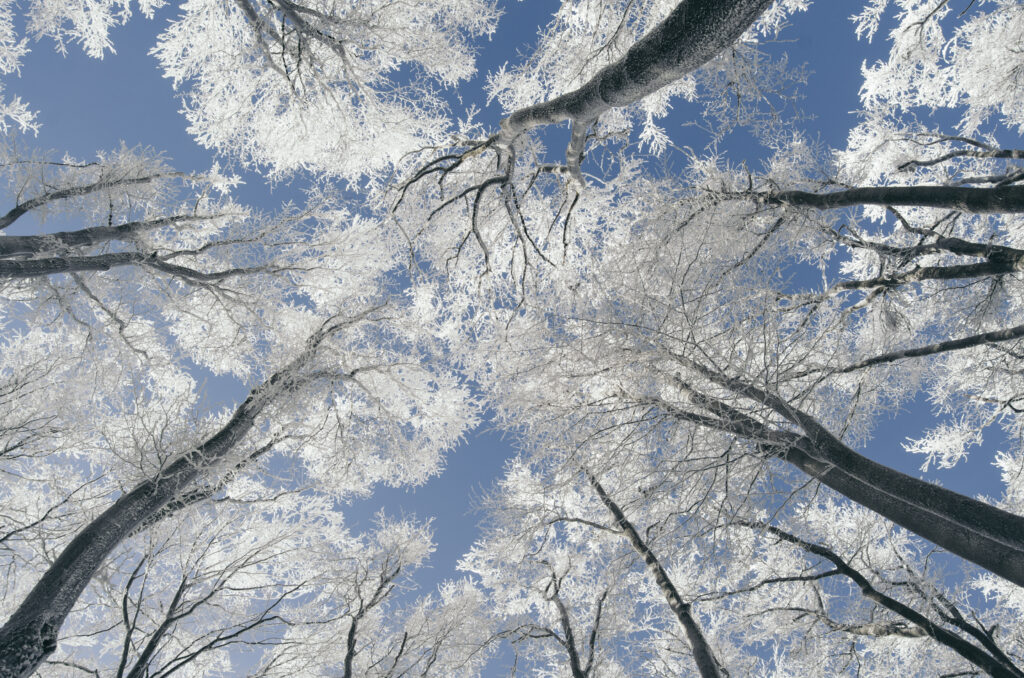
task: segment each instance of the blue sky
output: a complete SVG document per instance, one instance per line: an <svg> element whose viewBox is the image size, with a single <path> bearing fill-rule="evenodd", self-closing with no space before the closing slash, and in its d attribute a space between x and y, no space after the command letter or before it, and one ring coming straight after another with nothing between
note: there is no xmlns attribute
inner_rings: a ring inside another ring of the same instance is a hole
<svg viewBox="0 0 1024 678"><path fill-rule="evenodd" d="M42 126L35 144L88 159L99 149L139 144L164 150L177 169L202 171L211 165L211 155L191 141L170 82L160 76L155 59L148 54L156 35L177 11L172 7L160 11L153 22L138 17L112 34L117 53L100 60L88 59L73 47L66 58L54 52L51 42L35 43L22 68L20 79L10 80L7 93L21 95L39 115ZM812 75L803 90L805 110L815 118L804 123L804 129L830 146L841 147L855 119L861 63L879 58L885 49L884 36L877 36L874 45L856 41L848 16L854 9L849 4L819 0L807 12L794 16L793 24L770 49L788 51L792 63L808 63ZM421 582L426 591L442 580L456 575L454 564L475 539L477 516L471 512L473 498L496 478L513 450L508 442L485 428L449 457L445 474L416 490L385 489L351 507L353 523L363 522L381 506L390 513L433 517L438 550ZM493 40L481 44L481 74L459 90L464 104L486 105L480 86L487 70L517 59L517 52L526 52L538 28L558 5L552 0L530 0L506 3L506 13ZM884 423L866 452L877 460L918 476L920 460L904 453L899 444L904 436L918 434L928 423L926 404L921 403ZM990 448L974 452L966 466L932 475L950 488L970 494L997 492ZM248 174L235 196L243 202L271 211L295 192L296 186L268 186L257 175ZM678 144L701 148L705 142L693 128L679 129L677 117L669 117L667 126ZM743 136L725 146L731 160L756 162L758 153ZM499 112L492 110L484 119L496 120ZM223 399L235 395L224 391Z"/></svg>

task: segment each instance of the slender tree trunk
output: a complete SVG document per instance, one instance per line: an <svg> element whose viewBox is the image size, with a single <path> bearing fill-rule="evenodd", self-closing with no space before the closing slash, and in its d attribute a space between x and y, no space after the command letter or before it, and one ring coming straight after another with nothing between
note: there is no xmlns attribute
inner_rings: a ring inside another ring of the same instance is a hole
<svg viewBox="0 0 1024 678"><path fill-rule="evenodd" d="M836 373L847 373L875 365L895 362L910 358L937 354L1016 339L1024 337L1024 324L1013 327L972 335L958 339L948 340L928 345L904 349L874 356L838 369Z"/></svg>
<svg viewBox="0 0 1024 678"><path fill-rule="evenodd" d="M991 212L1014 213L1024 212L1024 186L1013 185L983 188L952 186L923 185L916 186L862 187L822 194L800 191L788 191L762 196L770 204L782 204L827 209L861 205L911 206L945 208L974 213L987 213Z"/></svg>
<svg viewBox="0 0 1024 678"><path fill-rule="evenodd" d="M702 678L722 678L728 675L717 659L692 614L690 604L683 601L676 588L654 553L643 540L635 528L618 505L608 494L598 480L588 471L584 470L587 480L612 515L618 528L622 530L632 547L642 558L684 631L692 649L694 658Z"/></svg>
<svg viewBox="0 0 1024 678"><path fill-rule="evenodd" d="M558 610L563 635L564 645L568 655L570 670L573 678L588 678L589 668L584 669L576 643L575 634L571 622L568 611L557 590L550 599L555 605Z"/></svg>
<svg viewBox="0 0 1024 678"><path fill-rule="evenodd" d="M570 120L582 122L594 120L602 113L612 108L628 106L700 67L737 40L774 0L683 0L665 19L628 50L622 58L599 71L592 79L576 90L547 101L518 110L501 122L500 142L508 143L516 136L534 127Z"/></svg>

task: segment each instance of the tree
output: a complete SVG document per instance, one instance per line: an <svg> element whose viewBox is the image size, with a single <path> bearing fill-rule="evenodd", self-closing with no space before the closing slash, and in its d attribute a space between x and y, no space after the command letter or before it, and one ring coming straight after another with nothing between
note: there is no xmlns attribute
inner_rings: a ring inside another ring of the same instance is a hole
<svg viewBox="0 0 1024 678"><path fill-rule="evenodd" d="M426 526L379 517L374 529L358 537L348 533L328 497L307 491L282 493L259 485L259 478L248 473L248 481L214 503L181 510L144 533L128 538L91 586L61 632L65 653L50 657L40 671L44 675L64 675L70 667L82 671L123 676L160 676L178 673L238 672L244 665L252 675L281 676L304 672L317 675L399 675L415 666L425 675L456 675L477 662L457 645L487 630L472 602L458 606L457 599L471 597L471 591L452 592L450 604L465 614L459 619L423 619L430 600L401 609L395 602L433 548ZM105 641L100 652L92 639L99 634Z"/></svg>
<svg viewBox="0 0 1024 678"><path fill-rule="evenodd" d="M250 2L197 1L184 3L182 16L163 33L155 52L175 86L187 85L186 109L191 131L203 145L280 174L309 169L353 181L363 176L385 174L411 149L426 144L441 144L449 132L446 101L433 90L439 85L449 88L473 73L473 53L466 39L492 33L498 12L487 1L395 3L387 2ZM402 65L412 69L414 75L406 80L392 73ZM235 74L229 81L221 76L227 71Z"/></svg>
<svg viewBox="0 0 1024 678"><path fill-rule="evenodd" d="M1021 673L1014 660L1018 622L1001 617L1005 610L973 606L962 588L965 580L944 576L938 557L914 537L826 490L814 488L780 466L768 474L755 455L740 456L739 445L733 444L734 464L723 455L666 463L657 447L664 439L634 445L634 453L602 473L622 503L599 481L575 467L573 450L534 449L532 463L520 458L509 470L490 506L501 523L464 563L483 576L501 609L521 609L519 600L503 592L495 574L503 558L544 557L547 562L568 563L577 579L610 570L640 608L635 611L605 604L603 618L627 616L631 637L625 648L613 642L606 649L620 662L645 657L629 670L631 675L689 675L698 667L688 650L670 649L673 629L677 649L686 637L675 606L685 599L686 615L697 616L720 661L735 672L765 671L763 642L774 647L773 669L803 675L834 675L859 666L863 672L884 674L905 666L920 666L919 672L969 670L1007 676ZM770 514L758 503L742 497L729 485L749 487L750 492L777 501ZM632 559L617 548L629 543ZM611 560L594 564L594 553Z"/></svg>
<svg viewBox="0 0 1024 678"><path fill-rule="evenodd" d="M890 60L865 68L863 120L842 152L819 149L798 132L788 89L803 75L757 47L807 4L799 0L564 2L523 64L499 69L484 87L504 110L496 126L454 113L443 91L472 75L473 38L493 33L499 10L491 3L202 2L188 2L153 50L183 98L194 137L245 168L316 180L305 205L262 216L227 199L230 177L176 174L153 151L123 149L92 162L38 160L12 150L5 168L15 197L0 226L13 234L27 215L67 205L87 222L80 228L0 236L5 357L0 362L0 446L5 473L31 482L6 484L0 550L18 579L7 584L0 674L28 675L63 642L52 669L111 666L127 675L216 667L231 644L270 644L258 657L263 675L330 670L346 675L475 674L498 641L509 640L525 666L554 675L677 675L690 672L892 673L897 666L1015 676L1024 530L1020 501L1021 319L1020 150L998 139L1024 126L1015 91L1024 14L1012 0L970 4L957 16L947 0L899 0ZM428 549L422 528L392 520L375 533L381 549L343 533L334 504L381 483L416 483L434 473L485 402L526 451L492 503L492 528L462 563L479 581L445 585L439 597L403 605L394 586ZM901 474L860 454L883 413L927 396L938 410L934 428L906 446L937 466L954 466L995 422L1017 438L997 460L1008 489L998 507ZM31 3L27 30L102 55L109 29L132 14L127 4L99 1L75 7ZM679 97L692 101L715 128L704 151L682 150L656 122ZM771 153L762 170L727 164L715 147L733 127L746 127ZM892 522L970 561L959 591L935 575L929 548ZM207 371L236 379L240 403L216 413L203 405L198 380ZM302 576L299 549L353 566L321 580ZM24 49L10 23L0 23L0 69L11 71ZM874 0L855 19L862 35L875 35L891 3ZM95 632L111 650L93 665L73 644ZM960 122L921 123L921 107L954 109ZM545 145L569 121L568 148L552 157ZM16 125L32 124L26 108L15 100L3 111ZM59 383L82 402L70 407L53 394ZM361 202L351 207L337 197L342 182ZM996 606L971 605L978 594L993 595ZM757 645L776 640L774 658Z"/></svg>
<svg viewBox="0 0 1024 678"><path fill-rule="evenodd" d="M332 399L325 413L338 406L358 410L360 395L346 401L337 388L370 388L377 383L391 381L387 373L392 365L373 364L354 366L341 375L331 371L318 376L316 360L319 349L339 332L363 321L371 322L384 320L367 312L361 317L329 320L308 340L306 350L256 388L220 427L200 444L172 460L152 478L141 483L120 498L84 528L64 548L60 556L46 570L0 631L0 645L3 649L4 671L12 675L27 675L55 648L57 632L83 590L116 546L220 465L226 463L243 464L267 447L298 437L311 446L317 445L315 429L305 436L297 435L306 426L277 415L267 441L260 444L250 436L264 427L260 421L284 393L294 400L311 383L321 382L319 389L304 394L308 398ZM408 407L412 384L401 384L398 407ZM350 464L370 464L375 448L371 446L360 460L355 449ZM387 392L379 391L373 395L375 405L386 405ZM457 390L435 394L446 400L457 395ZM416 446L429 445L430 434L415 441ZM360 489L360 477L352 488L339 487L336 491ZM358 419L345 422L351 428L359 428ZM419 455L438 454L427 449L416 450ZM428 408L427 401L417 400L416 407ZM413 465L412 474L422 474L424 469ZM357 475L373 477L372 468ZM447 440L437 440L443 446L451 443ZM315 421L314 428L327 428Z"/></svg>
<svg viewBox="0 0 1024 678"><path fill-rule="evenodd" d="M326 211L278 221L262 235L247 219L221 226L203 207L182 219L160 216L162 189L151 185L171 172L101 178L125 164L121 161L84 166L69 162L60 166L61 174L38 193L25 180L15 184L32 196L17 202L21 212L80 196L108 198L108 225L41 236L5 237L11 262L30 266L53 260L73 263L31 275L44 292L34 299L30 288L17 291L29 312L46 319L55 336L74 327L106 361L135 358L123 365L115 381L134 367L146 388L126 391L117 403L118 385L95 403L110 425L90 419L88 406L62 421L70 427L35 433L38 464L75 464L57 450L91 429L105 434L92 442L102 450L90 461L108 475L107 508L84 518L74 535L48 535L49 547L62 555L33 563L39 578L2 629L3 672L25 676L54 649L59 628L88 584L123 540L178 508L220 493L224 476L251 466L272 448L316 469L319 486L339 496L363 491L379 480L416 482L436 470L439 456L473 420L472 408L458 407L466 391L422 362L430 349L418 326L422 316L405 317L385 294L389 240L379 238L369 222L338 229L343 213ZM195 411L196 386L182 360L192 357L212 360L211 368L245 377L267 375L232 412L203 415ZM182 278L184 283L163 289L148 280L126 287L123 280L81 278L89 269L108 270L106 247L131 250L155 248L132 266ZM154 313L174 322L184 313L204 322L208 315L195 307L211 299L226 309L226 326L249 333L248 347L235 336L210 331L190 337L186 321L166 330L153 322ZM77 297L96 315L79 317L64 294L51 278L62 274L86 293ZM243 260L226 275L203 273L204 258L226 252ZM34 388L49 390L61 370L47 365L41 378L11 373L15 384L39 382ZM324 267L342 247L358 255L350 268ZM36 418L12 425L12 449L26 446L25 431ZM122 221L120 204L154 217ZM293 284L303 289L303 307L289 304ZM209 224L205 238L202 230L176 227L178 221ZM72 496L88 486L89 473L81 472ZM343 290L329 290L337 275L346 277ZM326 453L347 447L346 462ZM99 259L104 265L75 267L75 262ZM257 360L279 364L267 374ZM328 238L315 237L324 227L331 219ZM124 194L142 185L145 192ZM104 457L115 462L103 469Z"/></svg>
<svg viewBox="0 0 1024 678"><path fill-rule="evenodd" d="M528 357L528 366L511 359L482 361L480 375L510 391L510 422L536 416L565 417L570 428L589 420L594 432L662 417L682 425L719 429L758 443L761 455L781 458L878 513L1020 585L1021 517L900 474L857 454L841 437L865 435L877 410L914 393L869 375L869 367L965 349L968 355L997 355L1019 338L1018 248L999 242L1013 232L1013 203L963 197L964 191L991 196L1013 195L1015 172L990 172L966 181L994 185L990 188L945 189L934 186L859 188L827 193L775 189L806 180L818 163L800 139L782 148L763 177L697 160L687 185L635 188L647 204L626 217L624 190L607 199L601 214L577 214L577 227L602 233L587 242L588 256L578 278L559 270L548 282L534 281L544 300L531 308L529 299L498 319L497 335L508 341L497 348ZM913 206L896 212L902 231L891 240L863 235L852 225L847 237L828 216L796 208L839 206L853 201ZM824 262L838 245L854 249L854 259L821 294L794 291L787 262ZM895 295L914 295L915 309L904 312L908 332L885 331L873 317ZM1005 163L1014 153L1000 151L903 162L933 173L942 160ZM975 309L985 331L964 334L971 325L944 312L951 306ZM994 415L1013 420L1006 406L1016 398L1010 385L1008 395L979 397L979 402L1002 403ZM929 226L912 224L942 205L959 209ZM852 357L847 364L814 364L821 355ZM972 383L998 384L996 373L981 368L986 376ZM973 216L980 211L998 210L996 217ZM849 407L835 397L849 393ZM830 176L818 185L840 182ZM523 329L512 337L513 324Z"/></svg>

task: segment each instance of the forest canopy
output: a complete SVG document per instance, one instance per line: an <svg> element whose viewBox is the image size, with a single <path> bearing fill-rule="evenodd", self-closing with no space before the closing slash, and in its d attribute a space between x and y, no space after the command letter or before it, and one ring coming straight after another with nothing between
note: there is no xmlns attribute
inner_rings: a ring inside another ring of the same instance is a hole
<svg viewBox="0 0 1024 678"><path fill-rule="evenodd" d="M1024 5L1018 0L878 0L839 9L803 0L563 0L556 5L485 0L154 0L0 1L0 313L0 678L100 676L540 676L581 678L686 676L979 675L1024 678ZM152 72L177 98L180 125L209 155L208 170L176 168L172 150L122 144L82 158L39 144L40 112L12 91L30 49L110 56L122 25L153 21ZM830 84L858 95L857 115L839 139L821 140L805 88L816 66L789 59L794 28L816 12L841 13L865 52L858 79ZM357 500L430 482L474 501L474 542L438 585L423 586L438 523L387 504L372 520L356 520ZM453 482L445 464L483 430L502 435L514 451L482 494ZM980 458L985 476L980 496L944 482ZM511 39L503 22L516 12L534 17L537 32ZM252 201L242 183L288 199ZM913 429L886 432L902 411Z"/></svg>

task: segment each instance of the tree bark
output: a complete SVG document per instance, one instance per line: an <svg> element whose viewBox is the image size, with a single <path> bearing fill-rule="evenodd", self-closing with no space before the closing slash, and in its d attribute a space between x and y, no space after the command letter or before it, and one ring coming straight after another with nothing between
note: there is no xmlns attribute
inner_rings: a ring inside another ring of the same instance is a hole
<svg viewBox="0 0 1024 678"><path fill-rule="evenodd" d="M643 540L635 528L618 505L605 490L596 477L584 469L587 480L611 514L618 528L622 530L632 547L643 560L684 631L690 644L696 664L702 678L722 678L728 675L717 659L691 612L691 605L683 601L673 583L654 553Z"/></svg>
<svg viewBox="0 0 1024 678"><path fill-rule="evenodd" d="M151 229L178 223L198 221L209 218L189 215L179 215L143 221L129 222L115 226L102 226L86 228L76 231L60 232L42 235L8 236L0 238L0 257L7 257L17 255L36 255L56 251L59 247L90 246L113 241L133 241L138 233Z"/></svg>
<svg viewBox="0 0 1024 678"><path fill-rule="evenodd" d="M846 448L846 453L840 456L805 439L796 439L791 445L773 447L779 457L855 502L949 551L1020 586L1024 586L1024 518L878 464Z"/></svg>
<svg viewBox="0 0 1024 678"><path fill-rule="evenodd" d="M59 629L80 595L103 562L119 543L184 492L195 479L228 456L252 429L258 416L275 396L296 389L301 382L300 370L309 362L324 339L337 330L366 316L362 314L354 319L328 323L310 337L303 352L290 363L251 391L226 424L213 436L169 465L157 476L142 483L120 498L72 539L0 630L0 678L27 678L55 650Z"/></svg>
<svg viewBox="0 0 1024 678"><path fill-rule="evenodd" d="M863 205L932 207L958 210L973 213L1024 213L1024 186L1013 185L983 188L952 186L923 185L914 186L862 187L822 194L800 191L788 191L760 196L770 205L788 205L826 209Z"/></svg>
<svg viewBox="0 0 1024 678"><path fill-rule="evenodd" d="M864 457L845 445L813 418L776 396L733 378L723 376L701 367L708 377L736 393L765 405L803 429L804 434L776 429L717 400L690 389L693 402L716 414L714 418L693 415L665 403L673 416L729 432L751 441L852 500L943 548L1020 586L1024 586L1024 518L933 484L914 478Z"/></svg>
<svg viewBox="0 0 1024 678"><path fill-rule="evenodd" d="M107 271L113 268L136 265L149 267L171 275L195 281L209 282L222 280L237 275L255 272L260 269L239 268L210 272L206 272L175 264L170 263L154 255L137 252L117 252L87 256L71 256L18 260L0 260L0 279L26 279L62 273L73 273L95 271Z"/></svg>
<svg viewBox="0 0 1024 678"><path fill-rule="evenodd" d="M738 39L774 0L683 0L666 18L629 49L622 58L604 68L578 89L550 100L520 109L501 122L499 142L507 144L518 135L534 127L570 120L583 122L593 120L607 110L632 104L699 68Z"/></svg>

